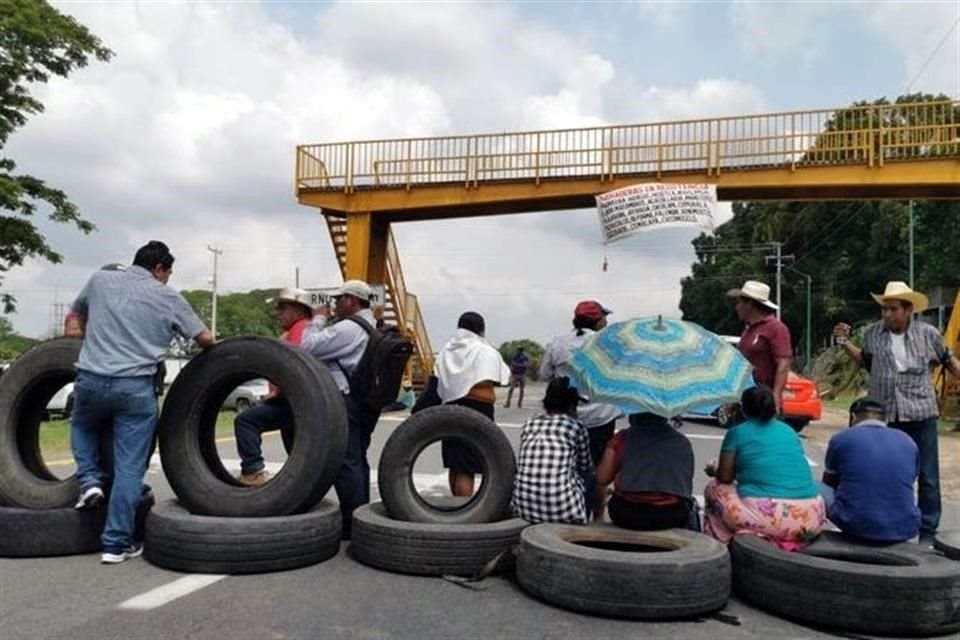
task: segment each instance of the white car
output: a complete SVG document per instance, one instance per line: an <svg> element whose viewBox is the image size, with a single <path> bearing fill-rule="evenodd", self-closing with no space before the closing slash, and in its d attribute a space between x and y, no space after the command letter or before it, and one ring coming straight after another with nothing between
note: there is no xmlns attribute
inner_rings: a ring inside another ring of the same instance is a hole
<svg viewBox="0 0 960 640"><path fill-rule="evenodd" d="M74 396L74 383L70 382L58 391L51 399L48 403L46 409L48 416L60 416L64 418L69 418L72 412Z"/></svg>
<svg viewBox="0 0 960 640"><path fill-rule="evenodd" d="M253 406L261 403L269 393L269 384L267 380L261 378L247 381L239 386L230 393L225 400L221 408L223 410L231 409L241 412Z"/></svg>

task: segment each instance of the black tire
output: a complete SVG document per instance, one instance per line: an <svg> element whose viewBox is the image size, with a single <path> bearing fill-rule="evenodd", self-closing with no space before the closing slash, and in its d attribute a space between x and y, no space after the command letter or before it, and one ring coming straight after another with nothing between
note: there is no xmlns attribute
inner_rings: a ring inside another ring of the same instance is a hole
<svg viewBox="0 0 960 640"><path fill-rule="evenodd" d="M516 518L491 523L471 524L441 524L419 523L390 519L382 502L362 506L354 511L350 552L361 563L380 569L399 573L430 576L449 575L473 576L499 555L509 552L518 542L521 531L530 524L526 521Z"/></svg>
<svg viewBox="0 0 960 640"><path fill-rule="evenodd" d="M378 482L381 499L391 518L413 522L440 524L473 524L499 521L508 516L516 468L516 459L510 442L496 424L475 410L464 407L446 405L424 409L401 423L391 435L382 450L378 470ZM475 448L482 462L483 480L479 490L472 499L459 506L446 508L433 505L424 500L417 491L413 479L414 463L422 451L431 444L443 439L467 442Z"/></svg>
<svg viewBox="0 0 960 640"><path fill-rule="evenodd" d="M299 515L255 518L234 518L192 515L175 501L171 500L156 505L147 520L144 554L148 561L160 567L185 572L221 574L245 574L281 571L312 565L330 558L339 552L342 518L338 505L325 500L307 512Z"/></svg>
<svg viewBox="0 0 960 640"><path fill-rule="evenodd" d="M727 428L730 426L731 418L730 414L726 410L722 405L714 412L715 418L716 416L718 426L722 428Z"/></svg>
<svg viewBox="0 0 960 640"><path fill-rule="evenodd" d="M786 418L785 422L798 434L803 431L810 421L806 419L790 418Z"/></svg>
<svg viewBox="0 0 960 640"><path fill-rule="evenodd" d="M51 473L44 462L40 449L39 428L46 415L46 406L57 391L76 378L75 364L78 360L82 340L63 338L45 342L34 347L18 358L0 379L0 502L12 506L34 509L55 509L71 506L80 491L74 476L62 481Z"/></svg>
<svg viewBox="0 0 960 640"><path fill-rule="evenodd" d="M854 543L833 532L824 532L818 540L801 553L786 552L755 536L737 535L730 547L733 563L733 582L736 593L755 606L783 617L811 625L863 633L893 635L934 635L950 633L960 629L960 572L955 564L935 552L915 544L904 543L887 546L870 546Z"/></svg>
<svg viewBox="0 0 960 640"><path fill-rule="evenodd" d="M240 413L250 408L250 402L245 398L238 398L236 401L236 412Z"/></svg>
<svg viewBox="0 0 960 640"><path fill-rule="evenodd" d="M0 557L41 557L71 555L98 552L102 547L100 537L106 520L107 510L105 506L96 510L78 511L72 508L42 509L44 510L0 507ZM148 493L137 508L134 540L143 540L145 520L154 504L153 495Z"/></svg>
<svg viewBox="0 0 960 640"><path fill-rule="evenodd" d="M329 490L341 468L347 443L347 414L343 398L326 367L307 353L275 339L250 337L225 340L192 359L176 378L168 393L159 422L161 460L166 477L183 507L196 514L230 517L261 517L286 515L303 512L317 504ZM291 406L296 424L294 445L282 470L267 483L256 489L242 486L221 463L215 441L215 426L220 407L228 394L242 382L259 377L270 379L282 389Z"/></svg>
<svg viewBox="0 0 960 640"><path fill-rule="evenodd" d="M721 609L730 597L731 560L724 545L702 534L680 529L644 532L622 529L607 525L587 526L542 524L529 527L522 532L517 561L517 578L522 588L535 597L568 609L616 617L647 619L677 619L707 614ZM649 553L619 550L628 545L659 549L663 551ZM583 544L598 545L602 548L590 547Z"/></svg>
<svg viewBox="0 0 960 640"><path fill-rule="evenodd" d="M945 554L944 555L952 560L960 561L960 530L938 534L935 539L935 548Z"/></svg>

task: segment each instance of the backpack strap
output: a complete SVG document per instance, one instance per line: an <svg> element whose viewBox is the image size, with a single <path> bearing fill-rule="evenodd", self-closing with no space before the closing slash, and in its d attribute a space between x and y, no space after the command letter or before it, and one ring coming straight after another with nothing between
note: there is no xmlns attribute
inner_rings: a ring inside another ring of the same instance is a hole
<svg viewBox="0 0 960 640"><path fill-rule="evenodd" d="M376 330L364 319L354 315L350 315L342 319L352 321L363 329L369 337ZM349 386L350 376L346 371L338 358L335 362L347 379Z"/></svg>

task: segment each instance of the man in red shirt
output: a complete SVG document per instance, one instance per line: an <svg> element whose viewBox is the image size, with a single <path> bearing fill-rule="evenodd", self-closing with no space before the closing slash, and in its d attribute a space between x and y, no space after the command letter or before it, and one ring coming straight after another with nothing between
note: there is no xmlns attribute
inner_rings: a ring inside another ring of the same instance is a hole
<svg viewBox="0 0 960 640"><path fill-rule="evenodd" d="M741 289L733 289L728 292L728 296L736 298L736 310L738 317L746 325L740 337L739 349L754 368L754 379L757 385L764 385L772 388L777 407L778 413L782 413L782 395L786 384L792 358L792 346L789 328L775 316L778 306L769 300L770 286L756 281L747 281Z"/></svg>
<svg viewBox="0 0 960 640"><path fill-rule="evenodd" d="M241 472L239 479L242 484L253 487L261 486L269 480L262 454L262 433L279 428L287 451L293 446L293 417L289 404L277 387L270 382L269 393L260 404L238 414L234 422L238 452L241 458ZM267 301L276 303L275 316L282 330L281 339L295 346L300 347L305 328L309 325L313 314L309 293L301 289L285 288L275 298Z"/></svg>

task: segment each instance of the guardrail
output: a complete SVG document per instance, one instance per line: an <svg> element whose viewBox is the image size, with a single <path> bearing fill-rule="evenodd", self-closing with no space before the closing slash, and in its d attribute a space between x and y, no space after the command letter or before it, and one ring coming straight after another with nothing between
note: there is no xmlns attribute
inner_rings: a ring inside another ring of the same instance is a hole
<svg viewBox="0 0 960 640"><path fill-rule="evenodd" d="M644 124L496 134L359 141L297 146L296 183L297 189L322 190L393 189L455 183L472 189L487 181L543 181L586 176L608 181L622 175L661 175L672 172L699 172L709 179L724 172L779 167L795 170L805 167L857 164L881 167L885 162L932 157L960 157L960 100L934 102L864 106Z"/></svg>

